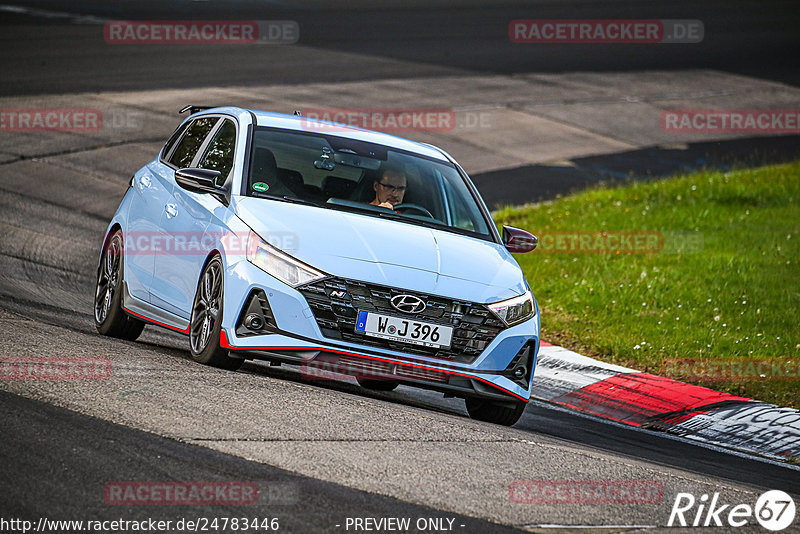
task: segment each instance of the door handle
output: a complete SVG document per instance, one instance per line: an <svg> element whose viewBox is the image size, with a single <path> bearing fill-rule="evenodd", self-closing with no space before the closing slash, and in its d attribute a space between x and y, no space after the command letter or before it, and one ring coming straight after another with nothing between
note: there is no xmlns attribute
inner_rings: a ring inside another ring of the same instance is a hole
<svg viewBox="0 0 800 534"><path fill-rule="evenodd" d="M165 206L165 211L167 215L168 218L172 218L176 216L177 216L178 212L177 207L173 204L168 204L166 205Z"/></svg>
<svg viewBox="0 0 800 534"><path fill-rule="evenodd" d="M149 188L151 185L151 180L149 176L145 175L139 179L139 185L141 190Z"/></svg>

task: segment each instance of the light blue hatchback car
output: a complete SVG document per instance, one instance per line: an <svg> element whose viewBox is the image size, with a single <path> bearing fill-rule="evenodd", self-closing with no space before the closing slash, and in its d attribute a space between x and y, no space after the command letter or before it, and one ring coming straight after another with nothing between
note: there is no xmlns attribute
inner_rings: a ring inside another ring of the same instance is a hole
<svg viewBox="0 0 800 534"><path fill-rule="evenodd" d="M447 153L433 146L345 125L289 115L227 107L186 106L190 114L169 139L156 159L137 171L105 235L99 263L95 301L95 321L100 334L134 340L149 323L187 334L193 360L234 371L248 358L298 365L308 377L355 376L364 388L389 391L402 384L435 390L465 399L468 413L475 419L510 425L519 419L529 398L539 347L538 305L512 253L533 251L537 238L524 230L504 226L501 236L478 192L464 171Z"/></svg>

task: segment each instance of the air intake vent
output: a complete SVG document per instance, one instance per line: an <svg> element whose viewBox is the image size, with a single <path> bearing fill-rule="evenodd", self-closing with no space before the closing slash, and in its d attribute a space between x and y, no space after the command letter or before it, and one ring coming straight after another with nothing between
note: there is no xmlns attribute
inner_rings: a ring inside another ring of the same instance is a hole
<svg viewBox="0 0 800 534"><path fill-rule="evenodd" d="M236 330L237 336L242 337L267 334L278 329L265 292L260 289L254 289L248 296L242 309L237 322Z"/></svg>
<svg viewBox="0 0 800 534"><path fill-rule="evenodd" d="M535 341L530 341L525 344L515 356L509 365L502 374L522 387L527 389L532 375L534 366L533 353L535 345Z"/></svg>

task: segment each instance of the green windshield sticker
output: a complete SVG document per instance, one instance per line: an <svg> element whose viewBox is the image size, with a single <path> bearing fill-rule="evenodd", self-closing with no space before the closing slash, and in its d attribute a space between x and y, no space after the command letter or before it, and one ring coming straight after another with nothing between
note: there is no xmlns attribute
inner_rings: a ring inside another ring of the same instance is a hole
<svg viewBox="0 0 800 534"><path fill-rule="evenodd" d="M265 192L269 189L269 185L267 183L261 182L257 182L252 185L253 190L261 192Z"/></svg>

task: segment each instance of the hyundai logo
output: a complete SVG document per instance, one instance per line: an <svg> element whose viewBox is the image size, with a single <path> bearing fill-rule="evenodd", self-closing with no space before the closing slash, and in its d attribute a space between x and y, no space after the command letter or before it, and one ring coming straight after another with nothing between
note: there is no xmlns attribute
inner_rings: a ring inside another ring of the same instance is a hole
<svg viewBox="0 0 800 534"><path fill-rule="evenodd" d="M398 295L393 297L390 302L393 307L399 311L404 313L415 314L422 312L426 307L425 301L413 295Z"/></svg>

